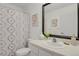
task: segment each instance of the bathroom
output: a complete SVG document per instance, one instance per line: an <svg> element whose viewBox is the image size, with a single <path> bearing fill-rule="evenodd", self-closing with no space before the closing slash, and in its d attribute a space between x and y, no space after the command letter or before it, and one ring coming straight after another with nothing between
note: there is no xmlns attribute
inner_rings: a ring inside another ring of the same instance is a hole
<svg viewBox="0 0 79 59"><path fill-rule="evenodd" d="M42 23L40 25L41 20L42 21L41 14L43 13L39 13L42 11L41 5L42 7L42 3L11 3L13 4L9 3L0 3L0 55L5 56L15 55L15 51L18 49L22 48L27 47L28 43L27 43L30 38L35 39L39 38L39 36L41 32L41 25ZM32 27L31 24L32 21L31 20L32 13L36 15L37 13L39 16L39 18L40 20L38 20L39 24L38 23L37 27ZM35 8L32 8L32 6L35 6ZM28 7L27 8L27 9L24 8ZM35 33L36 32L36 34L32 34ZM35 11L36 10L38 11Z"/></svg>
<svg viewBox="0 0 79 59"><path fill-rule="evenodd" d="M79 37L79 33L78 28L79 28L78 23L79 25L78 20L78 11L79 7L78 3L0 3L0 56L79 56L78 50L79 48L79 40L78 42L79 38L77 37ZM71 52L74 51L76 52Z"/></svg>

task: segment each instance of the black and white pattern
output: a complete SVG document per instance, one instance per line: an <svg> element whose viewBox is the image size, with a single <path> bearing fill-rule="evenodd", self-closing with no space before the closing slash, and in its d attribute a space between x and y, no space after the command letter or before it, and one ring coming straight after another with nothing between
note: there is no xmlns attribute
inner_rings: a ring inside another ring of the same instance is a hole
<svg viewBox="0 0 79 59"><path fill-rule="evenodd" d="M0 40L0 48L1 48L5 47L6 43L4 42L6 41Z"/></svg>
<svg viewBox="0 0 79 59"><path fill-rule="evenodd" d="M11 18L7 19L7 20L9 24L12 24L16 21L12 18Z"/></svg>
<svg viewBox="0 0 79 59"><path fill-rule="evenodd" d="M24 47L23 43L24 45L26 42L25 43L25 38L23 38L24 34L23 35L24 31L21 29L26 28L23 23L23 20L25 23L23 13L19 11L18 11L15 9L11 8L7 6L2 7L4 6L1 7L0 5L0 56L9 56L7 55L12 56L16 55L14 54L17 49Z"/></svg>
<svg viewBox="0 0 79 59"><path fill-rule="evenodd" d="M8 32L12 33L16 30L15 29L12 25L7 28Z"/></svg>
<svg viewBox="0 0 79 59"><path fill-rule="evenodd" d="M6 34L5 31L4 32L1 28L0 33L0 40L4 38Z"/></svg>
<svg viewBox="0 0 79 59"><path fill-rule="evenodd" d="M15 9L10 8L9 7L7 11L8 15L13 16L15 13Z"/></svg>
<svg viewBox="0 0 79 59"><path fill-rule="evenodd" d="M7 30L10 34L8 37L8 39L10 43L8 47L8 48L11 52L10 53L11 56L14 55L12 52L15 48L15 43L13 43L15 39L15 35L12 34L15 32L15 27L12 25L15 24L15 18L14 20L13 15L15 15L15 13L13 9L9 9L8 8L7 13L10 17L7 19L8 24L9 22L9 28L8 26Z"/></svg>
<svg viewBox="0 0 79 59"><path fill-rule="evenodd" d="M16 47L15 46L12 42L10 45L9 43L8 49L12 50Z"/></svg>
<svg viewBox="0 0 79 59"><path fill-rule="evenodd" d="M5 25L5 24L1 19L0 21L0 28L4 27Z"/></svg>
<svg viewBox="0 0 79 59"><path fill-rule="evenodd" d="M3 19L5 17L4 12L0 10L0 19Z"/></svg>
<svg viewBox="0 0 79 59"><path fill-rule="evenodd" d="M8 39L11 43L12 42L15 40L15 36L13 34L9 36L8 35Z"/></svg>

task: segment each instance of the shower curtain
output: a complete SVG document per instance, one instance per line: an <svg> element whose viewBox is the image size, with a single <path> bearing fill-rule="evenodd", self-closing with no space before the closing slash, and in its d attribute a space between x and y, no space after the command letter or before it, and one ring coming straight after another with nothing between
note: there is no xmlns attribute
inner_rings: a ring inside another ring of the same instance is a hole
<svg viewBox="0 0 79 59"><path fill-rule="evenodd" d="M22 12L17 10L16 8L12 8L7 6L0 5L0 56L14 56L15 55L15 51L18 49L22 48L26 46L26 44L28 37L28 14Z"/></svg>

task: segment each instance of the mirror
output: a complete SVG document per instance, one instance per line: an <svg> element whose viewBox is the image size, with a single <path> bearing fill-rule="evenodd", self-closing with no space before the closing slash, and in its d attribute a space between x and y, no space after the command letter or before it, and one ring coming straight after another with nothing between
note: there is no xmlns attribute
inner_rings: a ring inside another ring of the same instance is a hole
<svg viewBox="0 0 79 59"><path fill-rule="evenodd" d="M78 27L79 29L78 22L78 8L79 10L78 5L77 3L47 3L43 5L42 9L43 15L42 13L43 18L42 23L42 31L45 36L47 35L44 33L50 33L49 37L53 37L64 38L70 39L72 35L75 35L78 39Z"/></svg>

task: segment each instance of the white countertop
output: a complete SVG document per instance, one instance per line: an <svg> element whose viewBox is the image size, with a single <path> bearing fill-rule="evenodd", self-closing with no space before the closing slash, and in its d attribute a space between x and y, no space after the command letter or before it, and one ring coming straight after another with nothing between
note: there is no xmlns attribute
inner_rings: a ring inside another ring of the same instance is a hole
<svg viewBox="0 0 79 59"><path fill-rule="evenodd" d="M79 56L79 46L71 46L67 45L62 48L56 48L50 47L44 44L44 42L47 40L31 40L28 42L39 47L47 50L52 53L53 52L55 52L65 56Z"/></svg>

